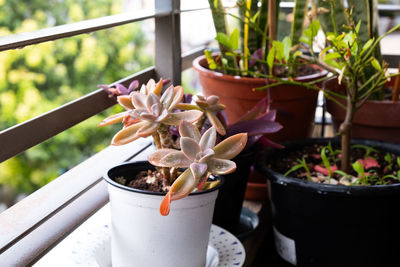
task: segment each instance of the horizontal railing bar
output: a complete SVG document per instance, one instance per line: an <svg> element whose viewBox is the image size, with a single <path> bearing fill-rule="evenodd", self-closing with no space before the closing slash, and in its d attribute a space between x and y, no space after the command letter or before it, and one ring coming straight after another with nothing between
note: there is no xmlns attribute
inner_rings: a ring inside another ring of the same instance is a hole
<svg viewBox="0 0 400 267"><path fill-rule="evenodd" d="M204 54L204 50L208 47L207 46L203 46L189 51L182 54L182 71L183 71L192 67L192 63L195 58Z"/></svg>
<svg viewBox="0 0 400 267"><path fill-rule="evenodd" d="M181 13L192 12L198 11L209 10L209 6L207 4L207 6L195 8L189 8L181 9L180 13L181 11Z"/></svg>
<svg viewBox="0 0 400 267"><path fill-rule="evenodd" d="M103 111L116 103L115 99L109 98L103 90L99 89L91 93L57 108L32 119L4 130L0 132L0 163L22 152L79 123ZM128 86L130 82L136 79L141 83L147 82L151 78L155 78L155 71L153 67L147 69L116 82Z"/></svg>
<svg viewBox="0 0 400 267"><path fill-rule="evenodd" d="M141 11L136 13L131 12L108 16L78 22L64 25L56 26L31 32L27 32L0 37L0 51L12 49L22 48L26 46L59 39L92 32L126 24L147 19L169 15L171 11Z"/></svg>

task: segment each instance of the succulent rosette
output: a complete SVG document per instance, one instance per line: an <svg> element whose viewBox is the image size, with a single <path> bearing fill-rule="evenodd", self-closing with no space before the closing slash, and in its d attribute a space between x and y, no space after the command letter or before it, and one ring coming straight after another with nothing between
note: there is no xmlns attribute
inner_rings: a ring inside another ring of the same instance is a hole
<svg viewBox="0 0 400 267"><path fill-rule="evenodd" d="M149 162L154 165L160 167L170 167L187 168L174 182L171 186L170 190L164 198L160 206L160 213L163 215L168 215L171 201L180 199L185 197L197 187L200 191L203 188L207 179L210 174L219 175L227 174L236 170L236 164L230 160L240 153L246 145L247 139L247 133L242 133L234 135L215 145L216 141L216 131L214 126L209 129L202 136L197 128L187 121L182 121L179 126L181 151L173 149L159 149L148 157Z"/></svg>
<svg viewBox="0 0 400 267"><path fill-rule="evenodd" d="M190 122L194 122L200 119L203 113L198 110L193 110L178 112L173 111L176 105L182 101L183 95L183 88L180 86L171 86L161 95L163 83L161 79L156 85L154 80L150 80L146 86L142 86L139 92L133 92L129 95L118 96L117 102L127 110L111 116L101 122L99 126L107 125L123 121L125 127L116 134L112 140L111 145L122 145L133 141L141 137L147 137L157 132L161 124L170 125L179 125L180 120L186 120Z"/></svg>

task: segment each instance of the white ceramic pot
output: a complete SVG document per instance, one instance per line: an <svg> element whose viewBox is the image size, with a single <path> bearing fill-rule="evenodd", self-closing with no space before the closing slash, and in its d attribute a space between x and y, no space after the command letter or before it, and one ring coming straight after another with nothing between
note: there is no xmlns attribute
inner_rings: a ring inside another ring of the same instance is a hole
<svg viewBox="0 0 400 267"><path fill-rule="evenodd" d="M146 170L150 165L146 162L137 162L135 163L121 164L109 170L105 178L108 184L110 198L112 230L111 240L112 266L117 267L133 266L138 267L204 267L206 262L206 255L215 201L218 192L217 188L205 192L193 193L183 199L172 202L170 214L162 217L159 212L159 208L163 195L156 193L128 188L113 181L110 177L127 176L134 176L140 170Z"/></svg>

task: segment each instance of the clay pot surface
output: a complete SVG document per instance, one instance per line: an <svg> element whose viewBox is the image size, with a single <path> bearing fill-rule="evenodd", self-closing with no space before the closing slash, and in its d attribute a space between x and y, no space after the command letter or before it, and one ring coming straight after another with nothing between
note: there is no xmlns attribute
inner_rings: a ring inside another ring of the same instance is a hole
<svg viewBox="0 0 400 267"><path fill-rule="evenodd" d="M400 144L400 102L386 101L380 101L368 100L363 105L356 113L353 120L352 133L352 138L361 138L377 140ZM331 115L335 131L339 131L338 130L345 117L345 110L332 101L327 101L327 110Z"/></svg>
<svg viewBox="0 0 400 267"><path fill-rule="evenodd" d="M226 106L226 111L228 118L230 124L236 123L238 119L255 105L264 97L268 96L268 90L258 91L254 89L266 85L267 80L262 78L253 78L227 75L214 71L208 69L206 57L202 56L195 59L193 63L193 67L199 74L204 96L216 95L220 98L220 102ZM277 121L283 125L283 129L277 133L269 135L272 140L280 142L281 141L306 138L310 135L314 118L318 95L317 91L310 90L303 87L287 85L282 85L270 88L271 108L277 110ZM322 71L312 75L297 78L296 81L309 81L321 78L327 74L327 71Z"/></svg>

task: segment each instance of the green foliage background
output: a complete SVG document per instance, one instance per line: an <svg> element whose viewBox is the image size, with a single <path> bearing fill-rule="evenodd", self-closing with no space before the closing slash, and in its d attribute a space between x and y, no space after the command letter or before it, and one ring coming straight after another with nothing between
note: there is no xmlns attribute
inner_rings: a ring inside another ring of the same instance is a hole
<svg viewBox="0 0 400 267"><path fill-rule="evenodd" d="M96 84L107 84L127 76L153 64L152 51L138 22L111 29L31 46L11 51L0 52L0 131L41 114L97 89ZM112 135L117 131L114 127L99 128L95 126L106 116L113 111L109 110L103 114L97 115L29 150L0 164L0 185L6 185L20 192L28 194L42 186L91 155L107 146ZM0 0L0 37L15 33L31 31L49 27L122 12L122 1L102 0L66 0L62 1L20 0Z"/></svg>

